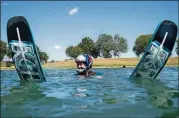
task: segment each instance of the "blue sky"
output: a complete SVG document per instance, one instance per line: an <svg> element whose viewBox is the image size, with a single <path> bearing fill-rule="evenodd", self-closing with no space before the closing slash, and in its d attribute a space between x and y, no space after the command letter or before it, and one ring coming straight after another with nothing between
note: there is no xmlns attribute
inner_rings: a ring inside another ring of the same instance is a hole
<svg viewBox="0 0 179 118"><path fill-rule="evenodd" d="M135 57L135 55L132 51L132 48L137 37L142 34L148 34L153 33L159 22L167 19L172 21L178 24L178 1L143 1L133 1L135 2L127 1L128 2L120 1L84 1L75 2L69 1L52 1L54 2L46 1L26 1L22 2L18 1L11 1L5 2L5 1L1 3L1 40L7 41L7 36L6 27L8 19L14 16L25 16L29 23L34 37L35 43L39 46L41 50L47 52L50 57L50 60L54 59L57 60L63 60L67 58L65 54L65 50L68 45L77 45L81 40L83 38L87 36L96 41L99 35L100 34L105 33L113 35L117 33L127 39L129 50L127 53L121 55L121 57ZM175 50L173 50L173 56L176 56Z"/></svg>

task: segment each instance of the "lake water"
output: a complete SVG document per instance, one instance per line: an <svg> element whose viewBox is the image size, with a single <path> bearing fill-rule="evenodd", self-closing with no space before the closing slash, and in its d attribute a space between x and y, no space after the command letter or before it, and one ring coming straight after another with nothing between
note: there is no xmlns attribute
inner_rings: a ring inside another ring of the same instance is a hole
<svg viewBox="0 0 179 118"><path fill-rule="evenodd" d="M97 72L102 76L94 76L87 79L77 76L75 69L44 69L47 81L42 83L34 82L20 82L17 74L15 70L1 70L1 117L58 117L56 116L77 117L161 117L168 116L176 118L178 115L178 67L165 67L159 75L158 77L160 81L145 79L128 79L134 68L105 69L92 69Z"/></svg>

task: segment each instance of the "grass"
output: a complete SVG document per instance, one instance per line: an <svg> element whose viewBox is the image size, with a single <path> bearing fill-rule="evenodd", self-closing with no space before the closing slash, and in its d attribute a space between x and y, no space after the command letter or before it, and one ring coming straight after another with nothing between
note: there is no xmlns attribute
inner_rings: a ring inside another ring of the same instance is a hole
<svg viewBox="0 0 179 118"><path fill-rule="evenodd" d="M140 58L116 58L110 59L112 58L108 58L104 59L94 59L93 66L93 68L119 68L124 66L129 67L135 67L138 63L140 60ZM69 68L76 68L76 62L75 64L74 60L66 60L68 61L63 61L51 63L48 63L42 64L43 69L44 68L66 68L64 69ZM178 57L170 57L165 66L178 66ZM10 66L12 67L1 67L1 70L14 69L14 66Z"/></svg>
<svg viewBox="0 0 179 118"><path fill-rule="evenodd" d="M116 58L114 59L108 58L106 59L94 59L93 64L93 68L116 68L125 66L128 67L135 67L138 63L140 60L140 58ZM42 66L45 67L49 67L64 68L62 67L76 68L76 62L75 64L74 60L67 60L69 61L64 61L51 63L47 63ZM173 57L169 58L169 59L166 64L166 66L178 66L178 57Z"/></svg>
<svg viewBox="0 0 179 118"><path fill-rule="evenodd" d="M1 67L0 70L14 70L15 68L15 66L10 66L12 67Z"/></svg>

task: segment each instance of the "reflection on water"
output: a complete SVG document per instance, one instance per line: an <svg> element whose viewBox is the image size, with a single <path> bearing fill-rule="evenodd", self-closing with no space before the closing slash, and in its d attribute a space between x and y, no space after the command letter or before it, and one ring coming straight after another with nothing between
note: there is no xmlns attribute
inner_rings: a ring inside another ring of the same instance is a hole
<svg viewBox="0 0 179 118"><path fill-rule="evenodd" d="M178 91L177 89L173 89L168 87L161 82L157 80L147 79L142 79L136 78L132 80L134 82L141 87L147 88L146 89L146 90L148 94L149 96L150 94L149 98L152 103L155 107L162 108L166 108L173 107L173 101L170 99L174 98L178 98Z"/></svg>
<svg viewBox="0 0 179 118"><path fill-rule="evenodd" d="M85 79L75 75L75 70L71 69L63 70L65 69L46 69L45 72L47 82L40 83L34 82L20 82L16 71L1 71L1 116L4 117L45 117L70 116L76 116L87 117L91 116L112 117L128 117L132 116L141 117L156 117L177 116L178 112L178 87L177 68L171 68L165 67L159 77L160 81L153 80L149 79L134 79L130 80L129 77L134 68L108 69L93 69L97 72L100 72L102 76L100 78L96 76Z"/></svg>

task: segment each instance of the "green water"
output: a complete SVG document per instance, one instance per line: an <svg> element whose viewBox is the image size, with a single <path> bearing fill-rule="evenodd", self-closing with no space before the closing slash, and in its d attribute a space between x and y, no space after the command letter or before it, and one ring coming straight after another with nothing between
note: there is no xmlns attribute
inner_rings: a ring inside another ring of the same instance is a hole
<svg viewBox="0 0 179 118"><path fill-rule="evenodd" d="M132 72L134 68L106 69L95 69L93 70L101 74L103 78L94 76L87 79L78 77L79 76L73 75L76 73L74 69L48 69L44 70L46 77L47 81L42 83L32 82L20 82L17 74L15 70L1 70L1 117L56 117L60 116L67 117L172 117L176 118L178 115L178 67L165 67L162 71L158 77L162 81L157 81L145 79L141 80L141 79L130 80L129 77Z"/></svg>

